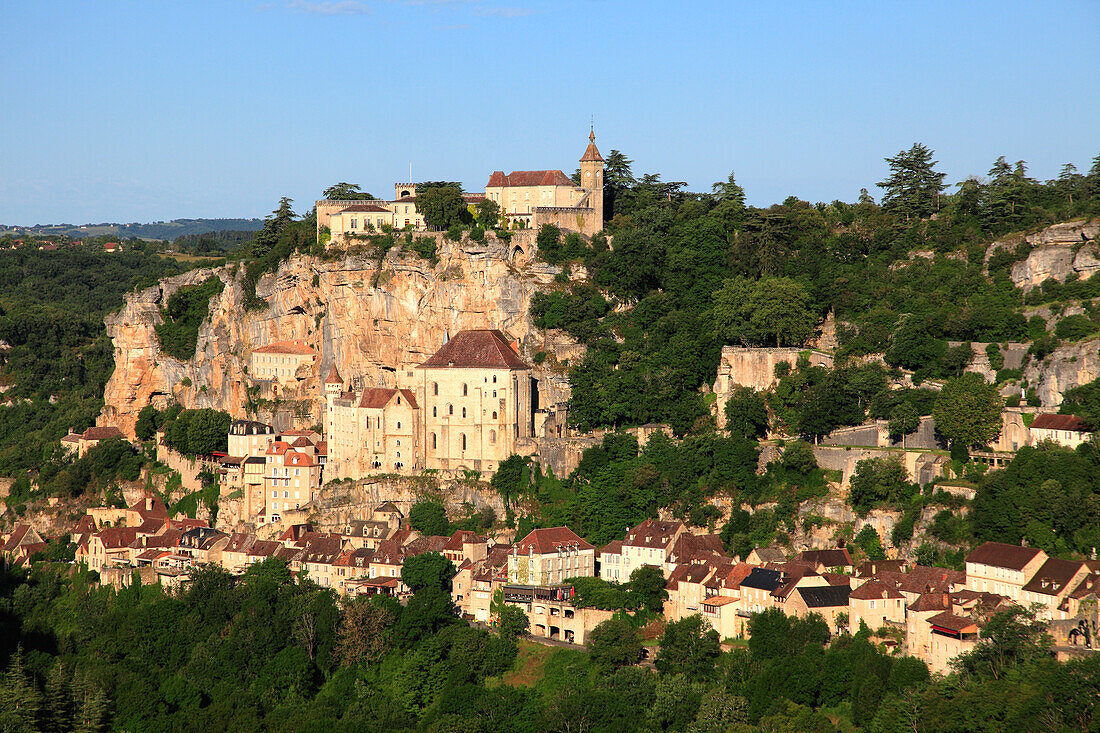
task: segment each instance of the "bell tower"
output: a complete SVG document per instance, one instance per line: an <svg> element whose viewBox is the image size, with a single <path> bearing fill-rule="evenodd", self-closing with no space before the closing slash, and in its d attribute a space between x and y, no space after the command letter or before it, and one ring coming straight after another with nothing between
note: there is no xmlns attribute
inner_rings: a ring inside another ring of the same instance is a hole
<svg viewBox="0 0 1100 733"><path fill-rule="evenodd" d="M581 187L588 192L588 204L594 211L596 230L602 228L604 207L603 202L604 170L604 161L595 144L594 129L591 129L589 138L590 142L584 154L580 160L581 182Z"/></svg>

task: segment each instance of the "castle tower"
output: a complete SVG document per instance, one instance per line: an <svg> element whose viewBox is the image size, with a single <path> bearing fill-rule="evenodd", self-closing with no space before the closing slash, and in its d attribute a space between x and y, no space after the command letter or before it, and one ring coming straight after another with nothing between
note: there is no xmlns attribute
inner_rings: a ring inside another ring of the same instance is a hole
<svg viewBox="0 0 1100 733"><path fill-rule="evenodd" d="M590 142L584 154L580 160L581 180L581 187L588 192L588 205L594 210L595 230L602 228L604 208L603 195L604 175L604 160L594 143L595 137L593 128L589 137Z"/></svg>
<svg viewBox="0 0 1100 733"><path fill-rule="evenodd" d="M324 382L325 413L324 417L325 439L329 441L331 458L334 444L334 421L335 417L334 402L343 392L344 384L334 362L332 367Z"/></svg>

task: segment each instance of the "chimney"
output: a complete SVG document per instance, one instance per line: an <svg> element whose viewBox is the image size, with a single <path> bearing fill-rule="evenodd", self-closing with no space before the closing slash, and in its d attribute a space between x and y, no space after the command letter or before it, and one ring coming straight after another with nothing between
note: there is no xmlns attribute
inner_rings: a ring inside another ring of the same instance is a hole
<svg viewBox="0 0 1100 733"><path fill-rule="evenodd" d="M145 504L146 504L146 511L151 511L152 509L152 498L147 496Z"/></svg>

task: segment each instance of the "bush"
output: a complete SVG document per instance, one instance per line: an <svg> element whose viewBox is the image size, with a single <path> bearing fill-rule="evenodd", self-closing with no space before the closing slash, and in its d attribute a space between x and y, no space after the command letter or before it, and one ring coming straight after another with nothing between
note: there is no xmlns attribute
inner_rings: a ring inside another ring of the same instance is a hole
<svg viewBox="0 0 1100 733"><path fill-rule="evenodd" d="M1096 331L1096 326L1090 319L1083 315L1072 315L1061 319L1057 323L1054 330L1056 336L1060 339L1071 341L1078 341L1090 335Z"/></svg>
<svg viewBox="0 0 1100 733"><path fill-rule="evenodd" d="M986 347L986 352L991 368L995 371L1000 371L1004 365L1004 357L998 345L990 343Z"/></svg>
<svg viewBox="0 0 1100 733"><path fill-rule="evenodd" d="M211 298L221 293L225 286L219 278L212 276L199 285L181 287L170 296L165 307L161 311L163 322L155 327L158 339L164 352L180 361L187 361L194 357L200 325L209 317L209 303Z"/></svg>

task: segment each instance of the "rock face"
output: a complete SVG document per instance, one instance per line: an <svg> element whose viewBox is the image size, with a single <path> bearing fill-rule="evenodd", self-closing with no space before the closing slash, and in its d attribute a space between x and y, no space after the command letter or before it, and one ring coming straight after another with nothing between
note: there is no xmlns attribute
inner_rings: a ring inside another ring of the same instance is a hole
<svg viewBox="0 0 1100 733"><path fill-rule="evenodd" d="M410 369L436 351L449 337L463 328L498 328L520 340L521 352L529 359L537 351L576 358L576 347L559 336L546 336L534 328L527 313L533 293L550 283L559 269L529 260L534 242L518 236L508 244L490 237L486 243L452 242L440 236L438 242L439 261L436 265L394 246L381 263L365 254L332 261L296 255L259 282L255 291L269 306L257 311L245 311L242 274L235 266L191 271L129 296L120 312L105 319L114 346L116 369L105 389L105 405L99 423L116 425L132 437L138 412L147 404L162 404L176 398L185 408L209 407L224 410L236 418L248 416L271 421L280 429L319 423L320 381L334 362L345 380L359 380L362 386L394 386L397 369ZM189 361L179 361L162 352L154 329L161 321L160 308L177 288L200 283L213 274L227 284L222 293L211 300L210 315L200 328L196 353ZM302 339L321 354L316 371L280 388L279 404L253 399L260 393L250 387L247 368L251 351L256 347L287 339Z"/></svg>
<svg viewBox="0 0 1100 733"><path fill-rule="evenodd" d="M1027 258L1012 267L1011 277L1015 285L1027 291L1039 285L1049 277L1063 283L1072 272L1085 280L1100 269L1100 252L1097 245L1097 238L1100 233L1100 223L1094 222L1077 221L1053 225L1035 234L1024 237L1033 248Z"/></svg>
<svg viewBox="0 0 1100 733"><path fill-rule="evenodd" d="M1100 339L1093 339L1059 347L1039 364L1033 359L1024 370L1024 376L1035 390L1044 407L1058 407L1061 403L1065 392L1071 388L1093 381L1100 375Z"/></svg>

